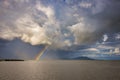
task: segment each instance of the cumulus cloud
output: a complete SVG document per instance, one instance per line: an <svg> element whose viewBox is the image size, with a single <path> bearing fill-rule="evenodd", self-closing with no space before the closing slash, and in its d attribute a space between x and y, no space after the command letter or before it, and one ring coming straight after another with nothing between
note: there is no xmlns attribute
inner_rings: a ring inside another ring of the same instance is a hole
<svg viewBox="0 0 120 80"><path fill-rule="evenodd" d="M101 36L101 35L106 32L109 27L111 31L114 28L110 26L109 25L117 23L119 19L116 17L113 19L114 14L118 12L114 12L113 14L109 13L114 9L110 8L109 10L106 10L106 7L111 3L107 0L95 0L91 1L87 0L83 1L84 0L64 0L58 1L50 0L52 1L46 0L47 1L37 0L11 0L1 0L0 3L0 38L11 40L15 38L19 38L25 42L27 42L33 45L37 45L44 44L52 45L52 47L57 48L65 46L70 46L76 44L78 45L83 44L94 42L98 40ZM116 31L116 27L112 32ZM117 7L113 4L112 5L113 7ZM113 20L115 20L117 21L113 21Z"/></svg>
<svg viewBox="0 0 120 80"><path fill-rule="evenodd" d="M104 42L107 41L108 37L105 33L103 36L103 40Z"/></svg>
<svg viewBox="0 0 120 80"><path fill-rule="evenodd" d="M78 44L87 43L88 42L89 43L94 40L91 38L90 37L94 36L95 38L95 34L94 33L97 28L96 28L91 25L88 25L84 23L86 22L82 21L78 23L69 27L71 32L72 32L75 39L75 40L74 44ZM91 39L92 39L92 40L91 41Z"/></svg>
<svg viewBox="0 0 120 80"><path fill-rule="evenodd" d="M44 13L46 13L45 16L46 18L47 16L46 20L49 19L50 19L52 20L48 20L47 23L45 20L45 23L41 26L40 27L39 23L35 22L34 17L33 17L31 9L29 10L28 8L30 7L25 7L26 9L25 13L24 11L20 13L18 13L14 11L12 13L14 14L9 14L10 17L11 16L13 16L13 18L12 17L10 21L9 19L9 16L8 18L9 21L7 22L6 23L7 18L5 19L6 15L7 16L8 16L8 14L7 12L11 11L8 9L6 8L0 10L8 10L10 11L5 12L7 14L3 16L3 19L0 21L3 21L3 23L1 23L1 33L0 31L1 38L6 39L13 40L11 39L18 38L22 38L20 39L26 42L28 42L34 45L41 44L51 44L50 41L49 42L47 35L46 37L45 25L48 25L53 23L52 19L50 18L53 18L51 16L53 15L51 9L49 8L47 8L43 6L39 6L39 10ZM37 3L35 7L36 8L32 8L37 10L38 8L37 4L38 5ZM15 15L16 14L20 16L18 17L13 15ZM18 4L20 4L20 2L15 3ZM12 3L7 2L10 4ZM27 0L23 1L25 2ZM13 19L14 17L15 19ZM4 22L4 18L5 20ZM29 12L26 12L27 11Z"/></svg>

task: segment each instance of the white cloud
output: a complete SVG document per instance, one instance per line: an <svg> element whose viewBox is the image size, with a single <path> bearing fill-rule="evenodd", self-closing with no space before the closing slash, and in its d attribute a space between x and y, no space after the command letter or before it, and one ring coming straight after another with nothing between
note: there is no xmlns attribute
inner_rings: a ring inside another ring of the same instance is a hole
<svg viewBox="0 0 120 80"><path fill-rule="evenodd" d="M80 7L87 8L91 8L92 7L92 3L88 2L90 3L86 2L80 2L79 5Z"/></svg>
<svg viewBox="0 0 120 80"><path fill-rule="evenodd" d="M81 44L87 41L89 42L89 40L88 39L94 35L93 33L97 28L92 27L92 26L85 23L83 18L79 20L81 20L81 22L78 22L78 23L71 26L69 26L69 28L67 29L69 29L72 34L73 32L73 35L75 39L74 45L75 44Z"/></svg>
<svg viewBox="0 0 120 80"><path fill-rule="evenodd" d="M65 1L71 5L65 5L61 3L57 5L54 4L50 5L43 3L39 0L34 1L34 3L33 4L32 0L22 0L18 1L18 0L9 1L7 0L7 2L5 4L8 5L9 3L9 7L0 7L0 30L0 38L8 39L11 40L17 37L17 38L21 38L23 41L31 43L32 45L45 44L51 44L55 47L59 47L68 45L69 46L75 43L75 44L79 44L88 42L93 39L95 34L94 33L98 27L94 26L95 22L90 22L89 22L90 20L86 20L87 19L87 15L83 13L85 11L78 7L80 6L86 8L88 8L92 6L92 3L86 2L81 2L79 5L79 3L76 5L72 4L74 5L70 4L75 2L72 0L67 0ZM4 5L4 4L0 4L0 5ZM14 1L14 6L13 4Z"/></svg>
<svg viewBox="0 0 120 80"><path fill-rule="evenodd" d="M105 33L103 36L103 40L104 42L108 40L108 37Z"/></svg>

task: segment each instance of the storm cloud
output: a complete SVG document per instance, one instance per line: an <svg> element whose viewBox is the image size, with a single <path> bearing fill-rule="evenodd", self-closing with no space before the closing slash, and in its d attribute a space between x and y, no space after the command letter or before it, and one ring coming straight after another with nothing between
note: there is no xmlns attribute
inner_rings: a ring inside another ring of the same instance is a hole
<svg viewBox="0 0 120 80"><path fill-rule="evenodd" d="M47 44L52 46L54 48L60 48L64 46L68 46L86 44L90 44L96 42L106 33L115 33L120 32L120 26L119 28L120 22L119 23L120 17L120 13L119 9L120 5L120 1L118 0L18 0L1 0L0 3L0 38L10 40L14 40L12 39L18 38L24 41L33 45Z"/></svg>

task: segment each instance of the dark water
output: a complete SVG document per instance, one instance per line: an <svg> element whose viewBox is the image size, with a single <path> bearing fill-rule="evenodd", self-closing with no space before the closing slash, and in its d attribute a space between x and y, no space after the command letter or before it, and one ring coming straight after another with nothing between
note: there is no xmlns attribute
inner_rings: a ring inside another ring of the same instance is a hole
<svg viewBox="0 0 120 80"><path fill-rule="evenodd" d="M15 62L0 62L0 80L120 80L120 61L90 61L86 60L76 61L64 61L60 60L62 61L41 61L37 62L33 61Z"/></svg>

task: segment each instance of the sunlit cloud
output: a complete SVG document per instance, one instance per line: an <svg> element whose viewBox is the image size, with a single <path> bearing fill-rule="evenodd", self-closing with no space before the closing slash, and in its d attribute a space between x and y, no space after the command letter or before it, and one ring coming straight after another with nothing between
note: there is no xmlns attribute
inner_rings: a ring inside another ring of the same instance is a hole
<svg viewBox="0 0 120 80"><path fill-rule="evenodd" d="M40 45L42 44L47 45L45 44L50 45L52 49L61 48L67 46L69 47L75 45L79 45L95 43L100 39L104 34L103 42L104 41L105 43L108 39L107 35L104 35L106 33L110 33L119 32L120 29L117 27L115 27L119 25L119 11L117 12L114 8L118 9L119 4L117 2L106 0L91 0L93 1L87 0L59 0L55 1L49 0L44 1L40 0L1 0L0 7L0 38L3 39L9 40L13 40L16 38L18 38L27 43L29 43L32 45ZM115 37L119 39L119 36Z"/></svg>

